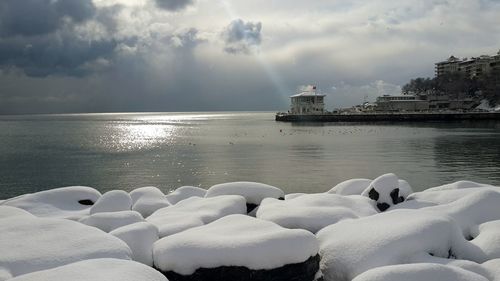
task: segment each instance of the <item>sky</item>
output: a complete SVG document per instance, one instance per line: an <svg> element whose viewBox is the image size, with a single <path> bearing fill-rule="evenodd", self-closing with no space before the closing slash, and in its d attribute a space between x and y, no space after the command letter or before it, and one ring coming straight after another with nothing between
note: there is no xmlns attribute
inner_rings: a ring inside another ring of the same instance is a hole
<svg viewBox="0 0 500 281"><path fill-rule="evenodd" d="M0 0L0 114L165 111L190 111L287 110L289 103L288 97L303 85L314 84L325 94L328 109L350 106L374 99L381 94L399 94L402 86L412 78L434 76L434 63L451 56L466 57L497 53L500 48L500 0L329 0L45 0Z"/></svg>

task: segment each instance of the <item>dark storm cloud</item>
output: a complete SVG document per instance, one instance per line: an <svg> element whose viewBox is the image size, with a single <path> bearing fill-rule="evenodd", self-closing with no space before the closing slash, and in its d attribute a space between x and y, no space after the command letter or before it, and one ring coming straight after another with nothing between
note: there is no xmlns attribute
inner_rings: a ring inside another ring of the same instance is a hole
<svg viewBox="0 0 500 281"><path fill-rule="evenodd" d="M5 36L27 36L47 34L56 31L64 23L64 19L69 19L75 22L82 22L94 16L96 9L91 0L61 0L57 1L47 0L2 0L0 3L0 35Z"/></svg>
<svg viewBox="0 0 500 281"><path fill-rule="evenodd" d="M194 3L194 1L192 0L155 0L157 6L162 9L170 11L176 11L181 10Z"/></svg>
<svg viewBox="0 0 500 281"><path fill-rule="evenodd" d="M225 46L224 50L229 53L249 53L251 49L256 46L259 46L262 40L261 35L262 26L261 22L254 23L252 22L245 22L240 19L234 20L227 26L222 35L225 42Z"/></svg>
<svg viewBox="0 0 500 281"><path fill-rule="evenodd" d="M102 27L108 30L113 29L113 15L119 10L110 8L98 12L91 0L6 0L0 3L0 68L5 70L20 69L28 76L41 77L54 74L58 75L81 76L104 67L109 64L118 43L113 37L94 38L79 34L76 29L79 24L95 18L100 22Z"/></svg>

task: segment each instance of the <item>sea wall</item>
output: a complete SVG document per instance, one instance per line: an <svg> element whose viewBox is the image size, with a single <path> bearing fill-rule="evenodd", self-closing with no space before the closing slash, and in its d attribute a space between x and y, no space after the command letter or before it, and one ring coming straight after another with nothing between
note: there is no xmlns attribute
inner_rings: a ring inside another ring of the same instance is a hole
<svg viewBox="0 0 500 281"><path fill-rule="evenodd" d="M364 113L342 114L305 115L277 114L275 119L276 121L293 122L415 122L438 121L449 121L472 120L500 120L500 112L469 112L465 113L457 112L449 112L423 113L415 112L413 113Z"/></svg>

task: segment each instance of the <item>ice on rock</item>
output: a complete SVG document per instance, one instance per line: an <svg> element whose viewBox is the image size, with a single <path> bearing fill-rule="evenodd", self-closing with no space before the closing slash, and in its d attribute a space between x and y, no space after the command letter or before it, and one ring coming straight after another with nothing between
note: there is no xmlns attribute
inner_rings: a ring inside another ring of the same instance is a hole
<svg viewBox="0 0 500 281"><path fill-rule="evenodd" d="M94 204L90 210L90 214L93 214L103 212L116 212L120 211L131 210L132 204L132 199L130 195L126 192L122 190L113 190L107 192Z"/></svg>
<svg viewBox="0 0 500 281"><path fill-rule="evenodd" d="M328 226L319 231L317 235L320 245L320 253L322 257L322 270L326 280L334 280L338 281L351 280L363 272L376 267L415 262L422 262L422 256L430 258L434 257L466 259L480 263L488 259L483 251L473 244L465 239L461 230L452 218L438 213L420 210L396 210L354 220L345 220L333 225Z"/></svg>
<svg viewBox="0 0 500 281"><path fill-rule="evenodd" d="M48 190L30 194L23 195L6 200L1 205L16 207L22 209L23 209L36 216L41 217L66 218L75 220L83 216L88 215L90 207L100 198L101 194L96 190L90 187L78 186L73 186L69 187L65 187Z"/></svg>
<svg viewBox="0 0 500 281"><path fill-rule="evenodd" d="M173 205L185 199L192 197L205 197L206 193L206 190L198 187L190 186L183 186L178 188L172 192L166 195L167 200Z"/></svg>
<svg viewBox="0 0 500 281"><path fill-rule="evenodd" d="M469 271L456 267L430 263L420 263L418 264L411 264L387 266L372 269L360 275L351 281L421 281L423 280L428 281L489 281L485 277Z"/></svg>
<svg viewBox="0 0 500 281"><path fill-rule="evenodd" d="M395 174L389 173L380 176L372 181L368 187L363 191L361 195L368 197L373 200L377 202L377 207L380 211L384 211L392 206L402 202L406 199L401 194L400 184L399 180ZM402 185L404 189L404 193L409 193L408 190L409 186L405 181Z"/></svg>
<svg viewBox="0 0 500 281"><path fill-rule="evenodd" d="M327 193L339 194L340 195L361 195L366 188L371 184L372 180L368 179L351 179L342 182L338 184L328 191Z"/></svg>
<svg viewBox="0 0 500 281"><path fill-rule="evenodd" d="M246 199L247 205L247 213L251 212L254 209L259 205L264 198L284 199L284 192L280 189L276 187L269 185L261 183L253 182L231 182L214 185L207 190L206 197L211 197L223 195L238 195L242 196Z"/></svg>
<svg viewBox="0 0 500 281"><path fill-rule="evenodd" d="M143 217L147 217L157 210L170 205L170 204L163 193L158 188L152 186L144 187L138 188L129 193L132 199L132 210L139 212Z"/></svg>
<svg viewBox="0 0 500 281"><path fill-rule="evenodd" d="M174 205L160 209L155 212L150 216L146 220L159 228L159 237L163 237L183 231L187 229L209 223L222 217L232 214L245 214L247 209L245 200L242 196L234 195L227 195L210 198L192 197L181 201Z"/></svg>
<svg viewBox="0 0 500 281"><path fill-rule="evenodd" d="M158 230L155 226L150 223L146 222L140 222L128 225L115 229L109 233L119 238L123 241L129 246L132 251L132 259L135 261L140 262L146 265L151 266L153 265L153 258L152 253L153 243L158 240Z"/></svg>
<svg viewBox="0 0 500 281"><path fill-rule="evenodd" d="M109 232L117 228L131 224L145 221L141 214L135 211L120 211L118 212L108 212L96 213L86 217L82 218L78 221L84 224L98 228L105 232Z"/></svg>
<svg viewBox="0 0 500 281"><path fill-rule="evenodd" d="M17 277L8 281L56 281L54 280L66 281L70 280L73 281L112 281L168 281L166 277L159 272L152 268L133 261L114 259L89 259L58 267L52 269L35 272Z"/></svg>
<svg viewBox="0 0 500 281"><path fill-rule="evenodd" d="M0 219L0 274L7 272L14 277L19 275L41 270L52 268L86 259L104 258L130 259L131 249L121 240L100 230L70 220L62 219L28 217L23 216Z"/></svg>
<svg viewBox="0 0 500 281"><path fill-rule="evenodd" d="M279 200L271 198L267 198L263 200L257 212L257 218L268 220L274 222L283 227L290 228L299 228L308 230L315 233L327 225L333 224L345 219L352 219L377 214L374 202L368 198L359 195L343 196L335 194L320 193L318 194L310 194L304 195L288 200Z"/></svg>
<svg viewBox="0 0 500 281"><path fill-rule="evenodd" d="M35 217L35 216L28 212L22 209L14 207L8 206L1 206L0 204L0 219L12 217Z"/></svg>
<svg viewBox="0 0 500 281"><path fill-rule="evenodd" d="M216 271L222 267L229 271L233 269L242 271L241 267L252 270L269 270L278 268L291 264L303 263L316 256L318 252L318 245L315 236L308 231L296 229L292 230L283 228L271 222L261 220L245 215L230 215L209 224L191 229L159 240L154 245L154 259L155 267L162 271L171 280L177 280L178 275L191 275L197 271L197 280L209 280L205 275L210 275L210 271ZM236 277L228 272L227 276L220 276L221 280L257 280L246 275ZM312 279L316 273L318 266L315 271L308 273ZM299 275L305 273L300 271L293 274ZM309 264L309 270L315 267ZM268 280L287 280L285 279L272 279ZM250 276L252 271L246 271ZM306 270L306 267L300 269Z"/></svg>

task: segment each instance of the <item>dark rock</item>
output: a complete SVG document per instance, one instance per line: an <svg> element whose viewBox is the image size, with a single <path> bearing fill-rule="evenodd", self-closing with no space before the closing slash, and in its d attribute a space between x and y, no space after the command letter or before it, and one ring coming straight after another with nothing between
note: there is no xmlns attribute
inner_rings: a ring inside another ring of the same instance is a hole
<svg viewBox="0 0 500 281"><path fill-rule="evenodd" d="M181 275L172 271L162 272L170 281L313 281L315 276L319 269L320 256L316 255L301 263L284 265L285 266L268 270L253 270L240 266L224 266L213 268L200 268L190 275Z"/></svg>
<svg viewBox="0 0 500 281"><path fill-rule="evenodd" d="M383 211L387 210L390 206L389 204L385 203L377 203L377 207L380 211L384 212Z"/></svg>
<svg viewBox="0 0 500 281"><path fill-rule="evenodd" d="M256 204L250 203L246 203L247 209L247 214L251 212L257 207L259 206Z"/></svg>
<svg viewBox="0 0 500 281"><path fill-rule="evenodd" d="M393 204L398 204L399 202L399 188L397 188L395 189L390 192L390 196L393 202Z"/></svg>
<svg viewBox="0 0 500 281"><path fill-rule="evenodd" d="M376 201L379 199L379 194L373 187L371 190L370 188L369 194L369 198Z"/></svg>
<svg viewBox="0 0 500 281"><path fill-rule="evenodd" d="M278 200L285 200L285 198L283 197L279 197Z"/></svg>
<svg viewBox="0 0 500 281"><path fill-rule="evenodd" d="M78 203L82 205L90 205L88 206L94 205L94 202L92 200L88 199L82 199L84 200L79 200Z"/></svg>

